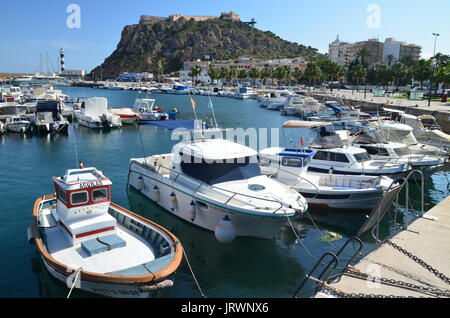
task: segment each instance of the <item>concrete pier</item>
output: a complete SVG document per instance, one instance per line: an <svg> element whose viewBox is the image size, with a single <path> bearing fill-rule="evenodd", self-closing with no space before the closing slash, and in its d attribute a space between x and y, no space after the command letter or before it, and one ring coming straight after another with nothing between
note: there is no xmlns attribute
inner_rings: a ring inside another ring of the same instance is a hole
<svg viewBox="0 0 450 318"><path fill-rule="evenodd" d="M446 276L450 278L450 197L437 205L422 217L411 223L407 230L401 232L391 239L391 241L419 258ZM450 292L450 286L433 274L388 244L384 244L363 259L354 267L359 270L372 276L401 281L430 288L438 288ZM331 284L330 287L346 293L386 295L413 297L437 297L424 292L417 292L402 288L394 287L383 284L377 284L344 275L338 283ZM315 298L323 298L328 296L320 292Z"/></svg>

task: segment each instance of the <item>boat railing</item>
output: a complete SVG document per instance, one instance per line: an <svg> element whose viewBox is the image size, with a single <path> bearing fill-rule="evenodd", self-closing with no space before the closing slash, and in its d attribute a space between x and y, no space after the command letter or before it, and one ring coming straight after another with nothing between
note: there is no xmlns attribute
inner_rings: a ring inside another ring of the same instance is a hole
<svg viewBox="0 0 450 318"><path fill-rule="evenodd" d="M315 196L311 199L315 199L318 196L320 191L319 189L314 183L307 179L303 177L302 176L291 172L280 168L278 171L278 172L271 174L270 177L274 177L274 175L281 171L284 173L291 175L296 179L295 183L289 186L290 188L295 190L295 187L298 186L301 181L305 181L310 184L315 188L316 192Z"/></svg>
<svg viewBox="0 0 450 318"><path fill-rule="evenodd" d="M182 173L171 168L160 165L159 164L157 169L153 166L147 163L141 163L136 161L136 163L144 168L148 168L159 175L162 169L174 174L173 182L178 182L182 179L184 183L190 183L190 185L197 186L194 191L194 192L214 199L220 201L224 204L228 205L229 204L242 208L250 203L256 206L255 202L253 200L269 205L263 208L267 211L271 211L274 214L280 211L284 206L281 202L275 200L260 198L240 193L214 186L198 181L193 181L192 178L182 175Z"/></svg>

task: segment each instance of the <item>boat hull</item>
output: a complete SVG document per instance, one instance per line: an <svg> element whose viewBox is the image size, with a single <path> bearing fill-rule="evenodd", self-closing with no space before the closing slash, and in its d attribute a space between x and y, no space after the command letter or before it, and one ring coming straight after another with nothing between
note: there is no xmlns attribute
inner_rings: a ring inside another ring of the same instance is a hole
<svg viewBox="0 0 450 318"><path fill-rule="evenodd" d="M130 170L128 183L133 188L171 214L184 220L191 224L210 231L215 231L217 225L223 220L226 215L230 217L237 236L244 237L252 237L266 239L271 239L279 232L281 228L287 221L286 217L272 215L268 216L255 215L247 214L217 201L215 202L210 199L159 174L147 170L132 162L130 166ZM192 203L195 205L195 219L189 211ZM153 191L157 186L160 197L156 200ZM176 198L176 206L172 205L171 201L173 194ZM141 189L139 178L144 177L144 185Z"/></svg>
<svg viewBox="0 0 450 318"><path fill-rule="evenodd" d="M119 215L126 218L130 221L139 222L160 232L167 236L173 244L174 248L174 255L169 264L162 268L148 274L136 276L113 274L96 273L85 271L81 271L76 282L75 288L96 294L108 297L121 298L145 298L152 297L158 292L172 286L175 273L181 263L183 255L182 247L177 238L171 233L159 225L148 220L111 202L111 208ZM54 277L60 281L66 284L71 288L74 280L77 275L76 265L72 264L64 264L55 259L48 251L46 245L46 240L43 236L38 222L40 209L44 203L55 199L56 195L47 195L36 200L33 210L32 224L28 231L29 241L35 243L48 272Z"/></svg>

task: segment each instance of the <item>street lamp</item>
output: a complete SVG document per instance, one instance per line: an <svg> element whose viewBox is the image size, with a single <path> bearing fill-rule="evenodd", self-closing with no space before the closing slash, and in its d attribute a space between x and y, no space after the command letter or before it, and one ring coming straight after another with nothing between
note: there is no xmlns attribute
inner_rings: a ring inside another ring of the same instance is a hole
<svg viewBox="0 0 450 318"><path fill-rule="evenodd" d="M428 106L432 105L431 104L431 96L432 86L433 84L431 79L430 78L429 91ZM441 35L438 33L433 33L431 34L435 37L434 50L433 57L435 57L436 53L436 51L437 37ZM432 77L434 77L435 67L435 63L433 63Z"/></svg>

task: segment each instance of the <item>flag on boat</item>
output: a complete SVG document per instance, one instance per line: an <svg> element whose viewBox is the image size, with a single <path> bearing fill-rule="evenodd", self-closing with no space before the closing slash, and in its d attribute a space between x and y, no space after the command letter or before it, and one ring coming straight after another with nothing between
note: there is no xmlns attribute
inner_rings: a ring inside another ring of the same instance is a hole
<svg viewBox="0 0 450 318"><path fill-rule="evenodd" d="M193 99L191 95L190 94L190 98L193 110L197 109L196 108L196 103Z"/></svg>
<svg viewBox="0 0 450 318"><path fill-rule="evenodd" d="M300 142L301 146L304 147L305 145L305 141L303 136L302 135Z"/></svg>

